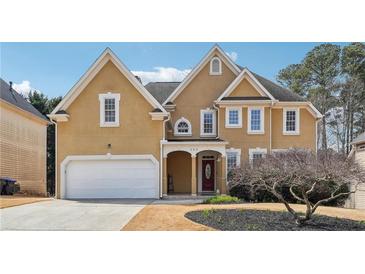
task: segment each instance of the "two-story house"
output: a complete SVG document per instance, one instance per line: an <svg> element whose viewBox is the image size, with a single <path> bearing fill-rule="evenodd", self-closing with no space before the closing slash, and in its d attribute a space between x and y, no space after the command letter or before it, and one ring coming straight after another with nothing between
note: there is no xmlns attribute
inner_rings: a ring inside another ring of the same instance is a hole
<svg viewBox="0 0 365 274"><path fill-rule="evenodd" d="M48 119L43 115L29 102L13 88L12 82L8 83L0 78L0 178L9 178L14 179L19 183L21 192L33 195L47 195L47 127L50 123Z"/></svg>
<svg viewBox="0 0 365 274"><path fill-rule="evenodd" d="M234 63L219 46L215 45L181 83L175 82L153 82L143 86L137 77L131 73L110 49L106 49L80 80L69 92L49 117L57 123L57 175L56 190L58 198L157 198L173 194L189 194L193 195L218 192L223 194L227 192L227 173L230 169L274 151L290 149L295 147L316 151L316 140L317 124L322 116L314 106L296 94Z"/></svg>

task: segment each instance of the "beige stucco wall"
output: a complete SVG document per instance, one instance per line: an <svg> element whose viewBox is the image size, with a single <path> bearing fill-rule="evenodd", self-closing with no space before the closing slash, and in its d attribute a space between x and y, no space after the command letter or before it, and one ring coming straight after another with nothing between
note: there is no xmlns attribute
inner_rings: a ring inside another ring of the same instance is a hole
<svg viewBox="0 0 365 274"><path fill-rule="evenodd" d="M112 62L108 62L91 81L70 106L66 110L70 116L68 122L59 122L57 133L58 142L57 153L57 193L59 198L60 171L59 170L61 162L69 155L104 155L109 152L115 155L125 154L129 155L140 154L152 154L158 161L160 158L160 141L162 138L162 121L152 121L149 112L154 109L139 92L117 68ZM120 127L100 127L99 94L108 92L120 93ZM108 149L108 144L111 144L111 150Z"/></svg>
<svg viewBox="0 0 365 274"><path fill-rule="evenodd" d="M185 152L179 151L168 154L167 163L167 174L173 178L174 193L191 193L191 177L192 173L191 166L191 154Z"/></svg>
<svg viewBox="0 0 365 274"><path fill-rule="evenodd" d="M272 125L273 123L272 132L272 149L293 148L306 148L315 151L316 147L316 120L307 109L300 109L300 134L291 136L283 134L283 109L272 109Z"/></svg>
<svg viewBox="0 0 365 274"><path fill-rule="evenodd" d="M231 93L228 97L245 96L262 96L249 82L247 79L243 79L240 83Z"/></svg>
<svg viewBox="0 0 365 274"><path fill-rule="evenodd" d="M21 190L30 194L35 194L46 195L46 161L47 139L47 122L35 117L31 114L18 109L0 100L0 177L10 177L16 179L20 184Z"/></svg>
<svg viewBox="0 0 365 274"><path fill-rule="evenodd" d="M220 138L230 143L226 145L227 149L232 148L241 149L241 164L248 160L250 148L266 148L269 152L270 142L270 108L265 106L264 111L264 134L248 134L248 107L242 107L242 128L225 128L225 122L226 108L221 108L219 112L219 126Z"/></svg>
<svg viewBox="0 0 365 274"><path fill-rule="evenodd" d="M192 126L192 136L189 138L200 138L200 110L212 107L214 102L235 78L235 74L222 62L222 75L209 75L210 66L210 62L207 63L197 75L175 100L176 108L175 112L171 112L171 121L173 128L176 121L182 117L184 117L189 120ZM168 138L180 138L173 135L173 132L169 132ZM188 137L181 137L185 139Z"/></svg>

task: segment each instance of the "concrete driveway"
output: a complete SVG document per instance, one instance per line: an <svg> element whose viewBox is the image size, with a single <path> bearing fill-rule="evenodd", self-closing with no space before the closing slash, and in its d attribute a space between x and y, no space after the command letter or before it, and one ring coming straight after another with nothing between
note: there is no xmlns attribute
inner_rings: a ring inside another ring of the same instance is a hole
<svg viewBox="0 0 365 274"><path fill-rule="evenodd" d="M128 223L130 219L134 216L147 205L154 200L140 199L110 199L105 200L53 200L30 204L7 208L0 209L0 230L93 230L99 231L104 230L109 231L114 230L118 231Z"/></svg>

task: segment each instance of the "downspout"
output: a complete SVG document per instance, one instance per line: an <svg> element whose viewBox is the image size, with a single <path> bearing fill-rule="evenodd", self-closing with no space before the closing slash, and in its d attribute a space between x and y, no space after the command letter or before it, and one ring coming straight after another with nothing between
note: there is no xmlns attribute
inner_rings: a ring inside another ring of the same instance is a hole
<svg viewBox="0 0 365 274"><path fill-rule="evenodd" d="M163 187L163 151L162 153L163 147L163 142L167 141L166 140L166 134L165 136L166 130L166 125L169 120L170 122L171 117L169 112L166 120L165 118L163 121L163 125L162 134L163 134L162 139L160 142L160 182L159 195L161 199L163 195L162 191Z"/></svg>
<svg viewBox="0 0 365 274"><path fill-rule="evenodd" d="M270 113L270 127L269 136L270 134L269 138L270 136L269 147L269 151L271 155L272 149L272 108L274 104L274 102L271 102Z"/></svg>
<svg viewBox="0 0 365 274"><path fill-rule="evenodd" d="M58 131L57 122L55 122L50 116L49 118L51 122L51 123L55 125L55 197L57 200L58 194L58 175L58 160L57 156L58 138L57 139Z"/></svg>
<svg viewBox="0 0 365 274"><path fill-rule="evenodd" d="M319 119L316 119L316 123L314 124L316 124L315 133L315 148L316 154L317 156L318 150L318 127Z"/></svg>
<svg viewBox="0 0 365 274"><path fill-rule="evenodd" d="M216 124L217 128L217 134L216 139L219 139L219 107L218 107L214 104L213 103L213 108L217 110L217 118L216 116L217 122Z"/></svg>

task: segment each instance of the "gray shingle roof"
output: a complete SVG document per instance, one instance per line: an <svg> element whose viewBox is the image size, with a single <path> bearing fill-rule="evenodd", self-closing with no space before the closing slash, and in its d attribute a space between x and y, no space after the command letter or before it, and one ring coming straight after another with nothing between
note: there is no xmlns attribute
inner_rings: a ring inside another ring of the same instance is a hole
<svg viewBox="0 0 365 274"><path fill-rule="evenodd" d="M168 97L177 87L180 83L181 82L149 82L145 87L154 97L161 105Z"/></svg>
<svg viewBox="0 0 365 274"><path fill-rule="evenodd" d="M257 74L251 71L250 71L256 78L261 84L261 85L265 87L265 89L269 91L274 98L280 101L306 101L306 99L291 91Z"/></svg>
<svg viewBox="0 0 365 274"><path fill-rule="evenodd" d="M38 117L47 121L50 121L43 115L31 104L22 96L14 90L15 89L10 90L10 85L2 79L0 77L0 98L5 101L17 107L34 115Z"/></svg>
<svg viewBox="0 0 365 274"><path fill-rule="evenodd" d="M365 142L365 132L363 132L363 133L357 136L358 137L354 139L351 144L356 144Z"/></svg>

